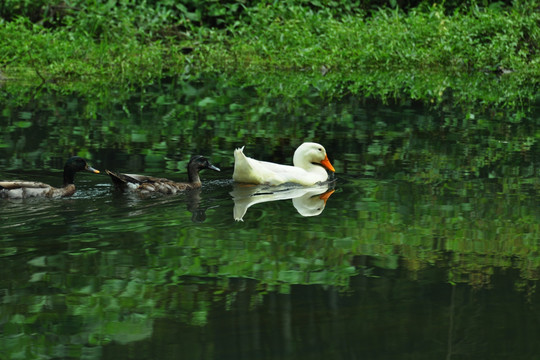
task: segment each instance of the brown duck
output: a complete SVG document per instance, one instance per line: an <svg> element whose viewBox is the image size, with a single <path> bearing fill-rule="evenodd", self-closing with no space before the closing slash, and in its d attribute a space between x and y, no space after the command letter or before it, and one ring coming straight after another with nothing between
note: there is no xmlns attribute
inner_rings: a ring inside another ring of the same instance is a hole
<svg viewBox="0 0 540 360"><path fill-rule="evenodd" d="M106 173L110 176L115 187L120 190L130 192L134 192L142 194L154 193L173 194L187 190L200 188L202 184L200 179L199 172L204 169L210 169L216 171L220 171L220 169L210 163L208 159L200 154L191 158L187 166L188 172L188 182L176 182L168 179L142 175L116 173L106 170Z"/></svg>
<svg viewBox="0 0 540 360"><path fill-rule="evenodd" d="M56 188L47 184L39 182L15 180L4 181L0 181L0 198L17 199L22 199L34 197L50 198L65 197L73 195L76 190L74 183L75 172L86 171L94 173L99 173L99 171L89 166L83 158L75 156L68 159L64 166L63 179L64 179L62 187Z"/></svg>

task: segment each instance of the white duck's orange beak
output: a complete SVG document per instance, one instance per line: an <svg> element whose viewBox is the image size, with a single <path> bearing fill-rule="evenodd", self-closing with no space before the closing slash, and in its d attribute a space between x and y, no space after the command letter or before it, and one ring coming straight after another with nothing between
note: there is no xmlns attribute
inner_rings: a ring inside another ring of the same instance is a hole
<svg viewBox="0 0 540 360"><path fill-rule="evenodd" d="M325 155L325 160L324 158L321 162L321 166L322 165L327 169L333 172L335 172L335 170L331 163L330 162L327 155Z"/></svg>

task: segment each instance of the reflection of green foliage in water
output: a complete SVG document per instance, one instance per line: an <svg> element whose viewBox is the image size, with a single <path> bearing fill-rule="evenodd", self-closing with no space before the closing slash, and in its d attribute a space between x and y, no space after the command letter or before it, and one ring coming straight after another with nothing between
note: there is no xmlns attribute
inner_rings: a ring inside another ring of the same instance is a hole
<svg viewBox="0 0 540 360"><path fill-rule="evenodd" d="M423 278L425 269L436 267L447 270L447 281L481 287L490 285L490 278L496 269L519 270L521 274L516 288L525 292L538 278L538 237L540 230L534 197L529 194L536 186L526 179L509 176L491 181L444 178L439 173L431 183L425 175L404 174L404 181L344 178L321 216L314 218L300 218L290 204L271 204L252 207L244 224L232 222L231 200L204 200L201 205L218 205L208 211L206 224L191 224L184 197L140 200L117 199L97 208L91 199L78 199L70 204L76 220L73 233L60 232L63 204L45 204L46 210L58 215L50 219L49 229L61 234L48 244L38 240L15 244L20 271L7 275L7 266L0 275L10 295L4 297L2 306L6 313L13 314L4 324L0 346L12 358L36 358L44 354L54 354L59 357L99 356L102 347L112 343L127 344L152 337L160 318L174 319L190 326L206 326L215 303L232 307L247 287L254 287L249 293L249 304L255 308L262 302L264 294L275 291L287 294L292 286L316 284L347 291L352 275L377 276L377 269L403 269L410 279ZM29 229L15 228L5 241L17 239L17 232L25 233ZM387 282L379 291L386 291L391 282ZM207 190L205 196L221 196Z"/></svg>
<svg viewBox="0 0 540 360"><path fill-rule="evenodd" d="M332 149L331 154L341 171L381 177L395 173L396 177L416 182L434 183L451 179L519 174L528 179L538 171L526 159L537 151L540 135L535 127L535 114L509 110L501 110L477 114L448 108L443 112L432 112L420 115L416 104L404 102L401 106L386 107L374 102L363 102L351 97L321 105L316 103L320 98L302 98L292 99L252 96L254 90L230 87L228 82L218 82L214 86L185 82L173 82L143 89L128 100L118 100L107 108L99 108L79 98L51 96L42 97L26 107L6 106L2 113L0 151L8 168L21 168L22 163L31 168L42 167L50 158L61 159L72 153L90 158L107 156L103 152L141 157L147 169L184 169L190 154L204 153L223 166L231 166L233 147L248 144L250 156L281 160L289 156L290 149L306 139L318 140ZM412 163L423 164L413 172L395 172L398 167ZM181 160L170 155L180 154ZM445 150L454 147L453 154Z"/></svg>
<svg viewBox="0 0 540 360"><path fill-rule="evenodd" d="M223 219L225 215L231 216L230 200L217 202L218 208L208 211L207 224L195 225L186 222L189 217L184 201L167 198L150 199L131 207L112 203L97 214L77 208L79 233L57 237L49 254L34 257L33 242L27 243L27 252L19 251L20 264L26 264L17 273L2 277L10 290L2 305L11 316L3 328L2 349L13 356L29 358L53 352L48 345L56 343L55 355L79 357L81 351L97 351L111 342L124 344L150 338L155 330L155 323L165 316L193 326L206 326L213 305L225 299L230 308L247 286L256 287L250 294L250 305L256 307L262 300L263 294L272 291L288 293L293 285L321 284L346 291L352 275L376 276L376 269L406 269L409 279L422 278L425 269L436 266L448 270L448 281L489 287L489 279L496 268L507 270L519 269L522 281L515 286L527 290L528 281L537 281L539 225L533 199L525 196L530 189L526 181L509 180L489 182L451 180L431 185L421 183L366 179L348 179L346 191L337 191L319 218L300 218L291 207L284 206L277 211L267 212L264 207L251 208L250 218L258 220L235 224ZM119 237L119 229L131 229ZM90 200L85 206L95 207ZM342 205L332 207L332 201ZM270 208L281 205L269 203ZM28 351L24 357L20 349Z"/></svg>

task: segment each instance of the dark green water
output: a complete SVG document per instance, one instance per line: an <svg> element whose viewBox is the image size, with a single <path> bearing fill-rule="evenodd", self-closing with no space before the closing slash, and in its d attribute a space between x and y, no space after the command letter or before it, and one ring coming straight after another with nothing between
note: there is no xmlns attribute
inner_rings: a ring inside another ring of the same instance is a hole
<svg viewBox="0 0 540 360"><path fill-rule="evenodd" d="M220 173L202 172L204 185L200 192L143 199L114 192L106 175L77 174L78 192L70 199L11 201L0 202L0 359L23 359L532 359L540 354L540 301L537 287L540 274L539 145L538 112L515 115L489 112L483 115L448 109L436 112L410 104L389 106L352 99L331 104L308 100L304 106L288 106L275 100L257 104L248 92L150 104L142 96L118 109L98 109L90 115L83 101L58 97L47 107L10 108L3 111L0 174L3 179L33 179L59 185L63 161L71 154L86 156L94 167L184 179L186 162L192 154L203 153L224 170ZM296 145L306 140L323 143L337 172L330 188L336 191L312 213L302 210L328 188L288 189L249 207L240 221L235 221L246 190L232 184L232 150L246 144L246 155L289 164Z"/></svg>

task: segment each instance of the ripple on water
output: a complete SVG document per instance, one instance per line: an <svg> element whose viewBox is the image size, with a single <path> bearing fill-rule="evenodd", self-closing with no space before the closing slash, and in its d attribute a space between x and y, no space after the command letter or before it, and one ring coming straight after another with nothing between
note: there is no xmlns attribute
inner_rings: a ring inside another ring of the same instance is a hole
<svg viewBox="0 0 540 360"><path fill-rule="evenodd" d="M224 226L232 222L232 201L229 195L231 180L210 180L204 183L202 190L173 195L158 195L147 198L115 192L109 183L80 184L75 195L69 198L53 199L41 199L7 200L0 203L2 207L0 226L0 242L2 246L0 257L14 257L22 254L71 252L82 253L80 249L124 246L122 242L132 243L141 240L172 241L190 229ZM216 216L217 212L227 212L227 216Z"/></svg>

